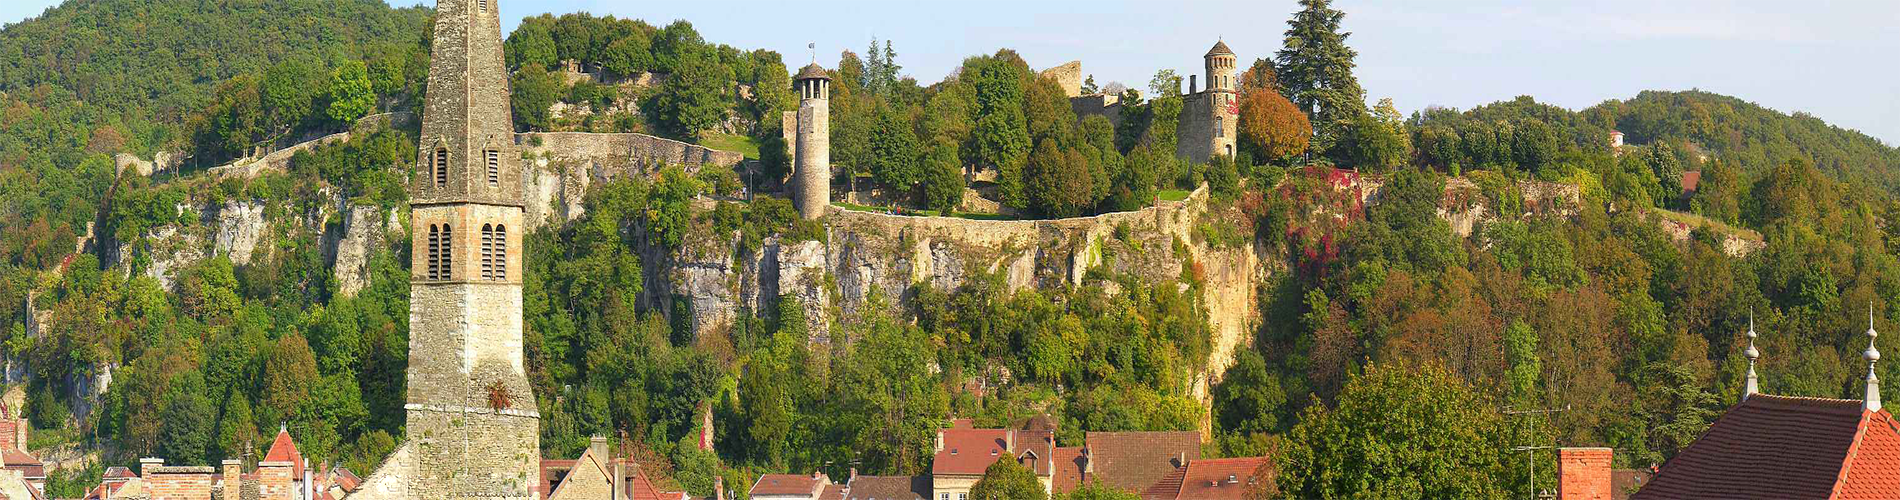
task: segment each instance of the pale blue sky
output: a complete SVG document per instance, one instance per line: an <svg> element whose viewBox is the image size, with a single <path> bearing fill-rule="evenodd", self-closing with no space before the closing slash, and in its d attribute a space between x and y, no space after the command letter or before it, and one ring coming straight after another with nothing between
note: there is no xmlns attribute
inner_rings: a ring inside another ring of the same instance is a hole
<svg viewBox="0 0 1900 500"><path fill-rule="evenodd" d="M1371 101L1390 96L1406 112L1430 105L1466 108L1523 94L1574 109L1652 89L1702 89L1736 96L1785 112L1806 111L1839 126L1860 130L1892 144L1900 144L1900 39L1900 1L1754 0L1537 0L1337 0L1358 56L1358 75ZM501 0L508 30L522 16L580 11L639 18L660 26L677 18L691 21L710 42L780 51L794 68L808 61L806 43L817 43L820 63L833 66L841 49L862 50L872 36L893 39L905 72L926 83L940 80L966 56L1011 46L1039 69L1078 59L1099 82L1121 81L1139 89L1158 68L1200 74L1200 55L1222 36L1246 64L1277 49L1294 0L1073 1L1069 2L969 0L961 2L729 0L725 1ZM13 22L38 13L56 0L0 0L0 22ZM417 0L390 0L406 6Z"/></svg>

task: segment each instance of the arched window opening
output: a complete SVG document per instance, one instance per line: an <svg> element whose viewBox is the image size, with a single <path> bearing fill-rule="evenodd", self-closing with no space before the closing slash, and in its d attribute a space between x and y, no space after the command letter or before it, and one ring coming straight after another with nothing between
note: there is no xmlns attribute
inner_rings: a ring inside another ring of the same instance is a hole
<svg viewBox="0 0 1900 500"><path fill-rule="evenodd" d="M444 148L438 148L435 152L433 157L435 184L438 189L447 187L448 179L448 151Z"/></svg>
<svg viewBox="0 0 1900 500"><path fill-rule="evenodd" d="M453 246L453 232L451 226L443 223L440 240L440 266L438 280L448 280L453 278L452 264Z"/></svg>
<svg viewBox="0 0 1900 500"><path fill-rule="evenodd" d="M426 266L424 276L426 280L439 280L441 275L441 248L440 228L432 223L428 228L426 243Z"/></svg>
<svg viewBox="0 0 1900 500"><path fill-rule="evenodd" d="M494 272L494 237L493 226L485 224L482 228L480 239L480 259L481 278L484 280L493 280L495 275Z"/></svg>
<svg viewBox="0 0 1900 500"><path fill-rule="evenodd" d="M500 161L500 152L493 149L485 150L487 181L490 187L499 187L500 171L499 173Z"/></svg>
<svg viewBox="0 0 1900 500"><path fill-rule="evenodd" d="M505 225L496 225L495 228L493 241L494 253L494 279L501 281L507 280L507 265L508 261L507 244L507 235Z"/></svg>

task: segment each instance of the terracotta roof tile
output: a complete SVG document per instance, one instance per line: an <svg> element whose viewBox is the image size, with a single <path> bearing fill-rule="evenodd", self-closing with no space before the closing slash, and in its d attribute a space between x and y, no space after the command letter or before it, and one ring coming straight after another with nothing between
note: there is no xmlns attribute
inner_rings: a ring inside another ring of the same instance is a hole
<svg viewBox="0 0 1900 500"><path fill-rule="evenodd" d="M1085 462L1083 458L1083 447L1057 447L1054 454L1054 471L1052 479L1052 487L1055 492L1060 493L1072 491L1081 485L1085 479Z"/></svg>
<svg viewBox="0 0 1900 500"><path fill-rule="evenodd" d="M1084 478L1133 493L1140 493L1160 479L1182 465L1183 458L1190 463L1200 458L1200 434L1194 431L1173 432L1091 432L1086 435L1087 460L1093 463L1092 471Z"/></svg>
<svg viewBox="0 0 1900 500"><path fill-rule="evenodd" d="M974 429L954 427L940 431L944 447L933 456L932 473L938 475L981 475L1004 451L1008 451L1022 460L1034 459L1033 470L1039 477L1051 474L1055 449L1053 431L1015 431L1003 429Z"/></svg>
<svg viewBox="0 0 1900 500"><path fill-rule="evenodd" d="M1900 435L1886 410L1871 413L1861 410L1862 401L1852 400L1753 395L1724 414L1698 439L1665 464L1632 499L1720 498L1735 499L1829 498L1892 498L1900 485Z"/></svg>
<svg viewBox="0 0 1900 500"><path fill-rule="evenodd" d="M748 492L748 497L755 497L761 495L810 495L819 490L819 478L810 475L798 474L765 474L758 479Z"/></svg>
<svg viewBox="0 0 1900 500"><path fill-rule="evenodd" d="M285 428L280 428L280 433L276 436L263 461L288 462L292 463L292 478L302 478L305 465L304 461L293 440Z"/></svg>
<svg viewBox="0 0 1900 500"><path fill-rule="evenodd" d="M1142 493L1144 500L1242 500L1249 488L1255 481L1255 471L1267 461L1266 457L1247 457L1243 458L1210 459L1193 461L1186 467L1179 468L1159 480Z"/></svg>
<svg viewBox="0 0 1900 500"><path fill-rule="evenodd" d="M824 486L822 492L814 500L843 500L845 495L845 486L838 484L831 484Z"/></svg>
<svg viewBox="0 0 1900 500"><path fill-rule="evenodd" d="M850 480L844 492L844 500L925 500L930 499L933 487L929 476L856 476Z"/></svg>

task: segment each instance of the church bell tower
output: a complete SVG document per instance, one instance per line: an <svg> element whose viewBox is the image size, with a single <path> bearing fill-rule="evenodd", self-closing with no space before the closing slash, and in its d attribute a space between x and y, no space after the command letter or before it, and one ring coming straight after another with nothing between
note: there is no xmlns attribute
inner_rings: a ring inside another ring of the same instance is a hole
<svg viewBox="0 0 1900 500"><path fill-rule="evenodd" d="M537 404L525 373L522 342L523 208L521 161L514 140L497 0L438 0L431 61L417 160L410 175L411 213L411 302L406 404L406 440L410 442L414 468L407 479L409 498L477 499L536 499L539 457Z"/></svg>

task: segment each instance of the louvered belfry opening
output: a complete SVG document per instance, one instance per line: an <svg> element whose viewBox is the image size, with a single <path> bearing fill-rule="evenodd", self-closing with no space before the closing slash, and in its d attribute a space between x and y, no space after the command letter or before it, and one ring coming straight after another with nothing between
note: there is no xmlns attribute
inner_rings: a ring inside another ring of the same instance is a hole
<svg viewBox="0 0 1900 500"><path fill-rule="evenodd" d="M499 187L500 173L500 152L493 149L485 150L487 181L490 187Z"/></svg>
<svg viewBox="0 0 1900 500"><path fill-rule="evenodd" d="M433 166L435 181L435 186L439 189L448 187L448 151L444 148L438 148L433 155Z"/></svg>

